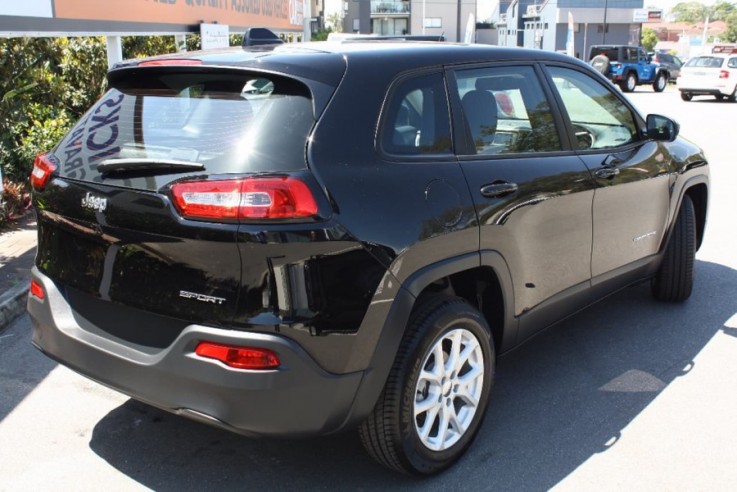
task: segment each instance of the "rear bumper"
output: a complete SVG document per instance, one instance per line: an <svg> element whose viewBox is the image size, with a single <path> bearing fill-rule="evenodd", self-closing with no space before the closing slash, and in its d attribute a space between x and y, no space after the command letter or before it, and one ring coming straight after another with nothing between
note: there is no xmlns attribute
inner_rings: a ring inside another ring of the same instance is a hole
<svg viewBox="0 0 737 492"><path fill-rule="evenodd" d="M731 95L734 91L734 87L728 88L719 88L713 87L709 88L701 87L696 87L692 88L683 86L679 86L678 88L680 92L685 92L692 95L700 95L723 96L727 97Z"/></svg>
<svg viewBox="0 0 737 492"><path fill-rule="evenodd" d="M138 346L107 335L73 311L53 282L34 268L31 276L43 285L46 296L43 300L29 295L28 309L33 325L33 344L53 359L98 382L154 406L244 434L296 437L325 434L341 429L354 399L364 372L336 375L325 372L293 341L276 335L253 333L190 324L169 347L160 349ZM202 358L193 353L200 340L266 348L278 353L282 365L277 370L261 371L235 370L215 360Z"/></svg>

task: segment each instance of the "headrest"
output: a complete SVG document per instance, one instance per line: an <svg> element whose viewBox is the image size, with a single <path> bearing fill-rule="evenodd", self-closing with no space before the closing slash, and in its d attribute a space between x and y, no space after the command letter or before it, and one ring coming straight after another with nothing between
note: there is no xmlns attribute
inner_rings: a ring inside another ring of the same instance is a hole
<svg viewBox="0 0 737 492"><path fill-rule="evenodd" d="M504 75L506 76L479 78L476 80L475 87L478 90L485 90L498 91L516 89L520 89L524 83L524 79L522 76L512 75Z"/></svg>

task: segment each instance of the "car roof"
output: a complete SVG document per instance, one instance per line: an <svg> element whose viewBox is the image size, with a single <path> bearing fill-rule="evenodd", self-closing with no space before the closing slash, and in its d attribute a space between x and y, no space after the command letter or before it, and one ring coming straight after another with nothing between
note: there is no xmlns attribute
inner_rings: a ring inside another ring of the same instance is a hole
<svg viewBox="0 0 737 492"><path fill-rule="evenodd" d="M205 66L249 68L284 73L328 83L336 83L345 71L346 66L369 67L375 70L378 62L388 71L402 71L434 66L495 61L563 61L587 66L578 60L567 55L547 51L493 46L489 45L396 40L362 41L316 42L242 48L236 47L214 50L177 53L143 59L129 60L116 64L111 70L109 77L116 78L115 73L153 62L176 64L176 60L198 60Z"/></svg>

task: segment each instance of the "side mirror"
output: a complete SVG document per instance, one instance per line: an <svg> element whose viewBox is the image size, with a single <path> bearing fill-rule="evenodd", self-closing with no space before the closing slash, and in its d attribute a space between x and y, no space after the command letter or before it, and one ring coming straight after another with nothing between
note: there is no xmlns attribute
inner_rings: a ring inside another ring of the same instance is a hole
<svg viewBox="0 0 737 492"><path fill-rule="evenodd" d="M677 122L665 116L655 114L651 114L646 117L647 133L648 137L658 141L667 141L671 142L675 140L679 134L680 126Z"/></svg>

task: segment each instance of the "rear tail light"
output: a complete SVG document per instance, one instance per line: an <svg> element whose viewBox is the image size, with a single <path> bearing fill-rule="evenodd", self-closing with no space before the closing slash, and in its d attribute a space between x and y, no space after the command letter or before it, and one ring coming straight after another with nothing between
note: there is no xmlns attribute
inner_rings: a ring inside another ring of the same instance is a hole
<svg viewBox="0 0 737 492"><path fill-rule="evenodd" d="M56 165L46 153L40 153L35 159L32 171L30 176L30 180L33 188L39 191L45 188L52 174L57 169Z"/></svg>
<svg viewBox="0 0 737 492"><path fill-rule="evenodd" d="M34 279L32 279L30 283L30 294L33 296L38 298L42 300L46 297L42 286L39 282Z"/></svg>
<svg viewBox="0 0 737 492"><path fill-rule="evenodd" d="M215 359L229 366L237 369L258 370L263 370L276 369L280 364L279 359L275 352L267 349L250 347L233 346L204 341L199 343L195 350L196 354L201 357Z"/></svg>
<svg viewBox="0 0 737 492"><path fill-rule="evenodd" d="M729 78L730 73L728 72L730 71L722 70L721 69L719 76L720 79L725 79Z"/></svg>
<svg viewBox="0 0 737 492"><path fill-rule="evenodd" d="M306 183L297 178L286 177L261 177L216 181L194 181L175 184L172 188L174 203L179 212L186 218L203 219L285 219L306 218L318 213L317 205L313 195Z"/></svg>

